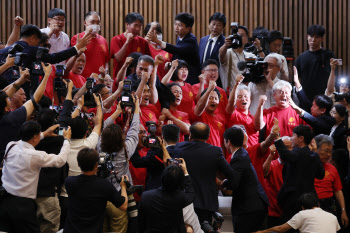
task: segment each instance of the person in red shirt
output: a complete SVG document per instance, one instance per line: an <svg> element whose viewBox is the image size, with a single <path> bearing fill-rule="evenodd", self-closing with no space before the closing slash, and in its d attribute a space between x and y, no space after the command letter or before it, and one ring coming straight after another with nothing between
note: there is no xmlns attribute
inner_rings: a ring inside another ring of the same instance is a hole
<svg viewBox="0 0 350 233"><path fill-rule="evenodd" d="M109 56L109 51L107 42L105 38L98 34L100 30L100 18L99 14L95 11L89 11L85 16L85 20L84 24L85 28L85 31L74 36L71 40L71 45L74 46L77 42L77 37L82 38L88 31L92 30L93 39L91 39L91 43L87 45L87 49L85 52L86 60L86 64L85 68L81 74L83 77L88 78L93 73L99 73L100 66L104 66L104 67L108 68Z"/></svg>
<svg viewBox="0 0 350 233"><path fill-rule="evenodd" d="M140 113L141 111L140 117L140 121L142 125L146 128L146 122L149 121L154 121L158 126L158 119L160 115L160 113L156 106L152 104L150 104L151 94L151 92L149 86L146 84L145 84L142 92L140 104ZM141 81L140 85L140 87L142 83Z"/></svg>
<svg viewBox="0 0 350 233"><path fill-rule="evenodd" d="M283 184L283 180L282 171L284 166L284 162L280 158L274 159L276 155L276 149L275 145L271 145L269 149L270 149L270 154L266 160L263 165L263 170L264 174L265 182L264 188L269 200L268 214L267 223L268 227L272 227L276 225L279 225L283 223L280 219L282 215L282 210L278 203L277 198L278 193ZM290 137L284 136L282 140L287 149L291 151L293 149Z"/></svg>
<svg viewBox="0 0 350 233"><path fill-rule="evenodd" d="M250 89L245 85L240 85L244 78L240 73L236 78L236 83L231 92L228 101L226 108L226 112L229 116L228 121L228 127L239 124L244 125L248 135L248 147L251 147L259 142L259 132L255 129L254 120L254 116L250 113L249 109L251 102L251 96Z"/></svg>
<svg viewBox="0 0 350 233"><path fill-rule="evenodd" d="M336 210L333 209L333 198L335 198L339 205L341 209L341 223L344 228L347 228L348 222L348 217L346 213L344 196L342 190L342 184L337 170L334 166L329 163L330 158L331 160L333 145L333 140L329 135L319 134L314 138L317 148L316 152L318 153L321 161L325 170L325 177L321 180L315 179L314 183L316 192L319 198L320 206L323 210L327 211L336 215Z"/></svg>
<svg viewBox="0 0 350 233"><path fill-rule="evenodd" d="M81 75L85 67L86 63L86 57L84 53L85 49L87 48L79 50L78 55L71 58L70 58L66 64L66 69L62 78L71 80L76 88L82 88L86 80L85 79L82 75Z"/></svg>
<svg viewBox="0 0 350 233"><path fill-rule="evenodd" d="M289 101L291 94L292 87L288 82L281 80L274 84L273 89L273 95L276 102L276 105L268 109L263 110L263 106L267 98L264 94L259 97L259 103L258 108L255 115L255 130L262 130L266 125L265 139L267 134L268 136L274 123L274 118L278 119L280 127L280 136L292 136L294 127L303 124L307 124L299 116L297 112L290 105Z"/></svg>
<svg viewBox="0 0 350 233"><path fill-rule="evenodd" d="M211 131L207 143L223 148L224 152L223 135L225 131L225 118L220 115L215 113L220 103L220 96L221 94L217 88L216 90L216 83L213 79L209 83L209 87L202 92L202 95L194 109L194 114L197 118L196 121L202 122L206 124L210 127Z"/></svg>
<svg viewBox="0 0 350 233"><path fill-rule="evenodd" d="M165 66L169 61L169 64L172 60L172 54L165 51L161 49L161 47L155 43L151 41L148 41L150 53L154 60L157 55L161 55L164 59L164 63L160 64L158 67L157 74L160 80L160 82L167 73L167 69L166 71ZM151 23L147 24L144 30L144 35L146 36L147 35L149 31L153 31L157 36L159 40L162 40L162 29L160 23L156 21Z"/></svg>
<svg viewBox="0 0 350 233"><path fill-rule="evenodd" d="M176 108L180 111L185 112L189 115L191 120L194 118L193 112L194 106L195 108L194 96L193 92L192 87L189 83L185 82L188 76L188 66L189 66L187 62L183 60L175 60L170 64L172 64L170 69L169 71L164 77L161 82L165 85L168 85L169 81L171 84L172 82L176 83L180 85L182 90L182 97L181 104Z"/></svg>
<svg viewBox="0 0 350 233"><path fill-rule="evenodd" d="M192 89L195 97L195 101L198 102L201 96L202 91L206 88L208 88L209 83L211 80L216 82L219 76L219 71L218 64L215 60L211 59L208 59L203 63L202 68L202 73L199 77L200 83L198 83L192 86ZM220 103L215 113L216 115L220 115L220 117L226 119L227 115L226 114L226 107L228 103L227 96L226 92L221 88L220 87L216 87L217 91L218 89L220 93Z"/></svg>
<svg viewBox="0 0 350 233"><path fill-rule="evenodd" d="M167 85L167 86L172 93L173 93L175 97L174 101L170 101L170 108L168 109L164 108L162 109L162 113L159 118L160 125L165 124L169 120L173 122L173 124L174 124L180 128L180 137L179 142L185 141L184 140L184 135L189 135L189 131L190 123L188 114L177 109L180 104L181 104L182 98L182 90L179 84L175 83L172 83Z"/></svg>
<svg viewBox="0 0 350 233"><path fill-rule="evenodd" d="M112 38L110 46L111 52L111 56L114 60L113 61L113 81L116 77L118 72L121 68L124 63L126 58L133 52L138 52L144 54L151 55L149 48L148 43L143 37L139 36L144 20L143 16L140 13L133 12L126 15L125 20L126 31L123 33Z"/></svg>

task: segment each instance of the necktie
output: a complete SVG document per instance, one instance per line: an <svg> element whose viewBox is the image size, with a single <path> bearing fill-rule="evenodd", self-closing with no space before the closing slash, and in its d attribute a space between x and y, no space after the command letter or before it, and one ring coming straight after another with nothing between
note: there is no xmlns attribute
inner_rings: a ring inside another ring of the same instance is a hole
<svg viewBox="0 0 350 233"><path fill-rule="evenodd" d="M210 58L211 49L212 47L213 39L209 39L208 43L209 43L208 47L207 48L206 54L205 55L205 59L204 57L203 62Z"/></svg>

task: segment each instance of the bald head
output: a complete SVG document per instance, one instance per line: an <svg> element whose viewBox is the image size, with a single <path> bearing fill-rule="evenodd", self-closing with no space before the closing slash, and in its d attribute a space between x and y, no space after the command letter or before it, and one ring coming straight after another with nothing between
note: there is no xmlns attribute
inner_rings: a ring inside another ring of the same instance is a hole
<svg viewBox="0 0 350 233"><path fill-rule="evenodd" d="M289 136L284 136L283 135L282 140L287 149L291 151L293 149L291 140Z"/></svg>
<svg viewBox="0 0 350 233"><path fill-rule="evenodd" d="M204 141L208 140L210 132L210 129L208 125L204 123L200 122L196 122L190 126L190 130L191 140L197 140Z"/></svg>

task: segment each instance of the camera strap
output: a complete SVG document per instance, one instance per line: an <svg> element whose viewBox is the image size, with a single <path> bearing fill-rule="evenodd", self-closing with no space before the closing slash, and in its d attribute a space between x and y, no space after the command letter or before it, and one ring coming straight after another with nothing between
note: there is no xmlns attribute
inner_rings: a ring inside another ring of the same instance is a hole
<svg viewBox="0 0 350 233"><path fill-rule="evenodd" d="M12 148L12 147L16 145L15 143L11 145L5 154L5 155L0 165L0 168L2 168L5 160L6 160L7 157L9 152Z"/></svg>
<svg viewBox="0 0 350 233"><path fill-rule="evenodd" d="M31 96L31 100L33 104L35 110L38 111L39 111L39 108L36 102L35 101L33 96Z"/></svg>

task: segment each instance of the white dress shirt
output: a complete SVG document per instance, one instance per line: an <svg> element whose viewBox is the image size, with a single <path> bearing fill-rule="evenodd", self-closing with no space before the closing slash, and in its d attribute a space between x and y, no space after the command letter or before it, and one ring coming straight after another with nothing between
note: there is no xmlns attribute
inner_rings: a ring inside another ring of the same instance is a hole
<svg viewBox="0 0 350 233"><path fill-rule="evenodd" d="M60 30L58 38L55 33L54 35L53 33L48 42L52 45L51 46L49 53L57 53L67 49L70 47L70 40L68 35L62 31L61 32ZM48 35L51 29L49 27L41 29L41 32L47 33ZM63 61L60 63L57 64L63 64L63 65L67 62Z"/></svg>
<svg viewBox="0 0 350 233"><path fill-rule="evenodd" d="M7 151L10 146L15 143L16 145L11 148L4 163L2 180L3 186L7 192L15 196L35 199L37 195L37 191L40 169L43 167L62 167L66 163L70 144L67 139L65 140L59 155L51 154L47 154L46 152L37 150L30 144L21 140L20 141L8 143L6 150Z"/></svg>

